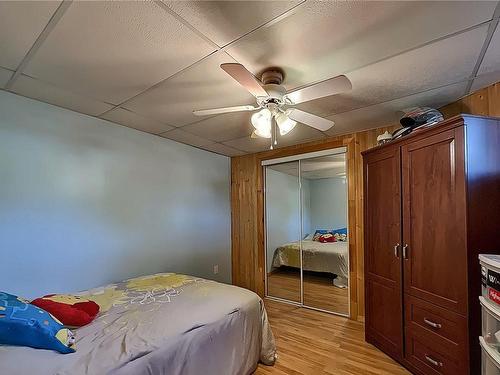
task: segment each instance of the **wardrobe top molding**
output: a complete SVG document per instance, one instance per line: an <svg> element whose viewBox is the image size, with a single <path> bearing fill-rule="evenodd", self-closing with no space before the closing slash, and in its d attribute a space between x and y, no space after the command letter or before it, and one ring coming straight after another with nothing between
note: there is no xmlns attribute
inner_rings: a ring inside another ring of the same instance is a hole
<svg viewBox="0 0 500 375"><path fill-rule="evenodd" d="M427 137L430 135L437 134L450 129L464 125L466 126L470 123L473 123L477 119L484 121L489 121L495 123L500 122L500 117L494 117L464 114L459 114L443 121L436 125L421 130L417 130L404 137L398 139L369 149L362 152L362 155L366 155L381 149L392 147L405 143L410 140L417 140L420 138Z"/></svg>

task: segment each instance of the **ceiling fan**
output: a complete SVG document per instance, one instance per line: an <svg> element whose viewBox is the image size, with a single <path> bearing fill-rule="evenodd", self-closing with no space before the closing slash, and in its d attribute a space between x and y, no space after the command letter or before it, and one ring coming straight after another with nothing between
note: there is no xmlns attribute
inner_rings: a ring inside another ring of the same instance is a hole
<svg viewBox="0 0 500 375"><path fill-rule="evenodd" d="M251 134L253 138L260 137L271 138L271 150L277 143L277 131L282 136L290 132L295 126L299 122L322 131L326 131L334 125L333 121L318 116L295 108L294 105L351 90L352 86L348 78L343 75L338 76L289 92L282 85L283 73L279 68L274 68L264 71L260 81L242 65L238 63L224 63L220 67L252 94L256 98L257 106L250 105L198 110L193 111L193 115L202 116L244 111L259 111L252 115L251 122L256 130Z"/></svg>

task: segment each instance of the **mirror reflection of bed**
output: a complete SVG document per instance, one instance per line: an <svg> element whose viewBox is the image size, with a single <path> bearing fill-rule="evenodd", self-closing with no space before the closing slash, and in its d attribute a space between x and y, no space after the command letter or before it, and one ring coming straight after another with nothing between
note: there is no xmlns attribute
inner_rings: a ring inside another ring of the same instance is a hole
<svg viewBox="0 0 500 375"><path fill-rule="evenodd" d="M349 257L347 237L347 189L345 152L266 166L266 236L267 292L268 296L343 315L349 315Z"/></svg>

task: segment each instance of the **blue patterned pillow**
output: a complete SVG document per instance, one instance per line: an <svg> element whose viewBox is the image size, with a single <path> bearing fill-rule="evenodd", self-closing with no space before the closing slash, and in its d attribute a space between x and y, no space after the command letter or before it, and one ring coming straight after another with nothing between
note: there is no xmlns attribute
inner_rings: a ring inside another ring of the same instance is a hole
<svg viewBox="0 0 500 375"><path fill-rule="evenodd" d="M317 230L316 229L315 234L327 234L332 232L329 230Z"/></svg>
<svg viewBox="0 0 500 375"><path fill-rule="evenodd" d="M0 292L0 345L8 345L27 346L35 348L56 350L61 353L71 353L75 352L74 345L74 337L71 331L65 328L60 322L47 312L14 295Z"/></svg>

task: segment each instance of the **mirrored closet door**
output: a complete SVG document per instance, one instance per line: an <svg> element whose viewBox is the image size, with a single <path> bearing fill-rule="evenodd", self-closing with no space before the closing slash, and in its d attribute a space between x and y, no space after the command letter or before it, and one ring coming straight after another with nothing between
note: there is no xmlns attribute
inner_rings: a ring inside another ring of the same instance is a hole
<svg viewBox="0 0 500 375"><path fill-rule="evenodd" d="M301 160L302 212L302 230L303 236L302 245L303 283L303 304L310 307L333 312L345 315L349 315L349 298L348 291L349 269L349 257L347 237L347 192L345 152L339 154Z"/></svg>
<svg viewBox="0 0 500 375"><path fill-rule="evenodd" d="M349 316L349 257L348 234L346 148L332 150L296 156L297 160L289 161L290 157L263 162L265 170L266 240L266 277L267 297L276 298L307 307Z"/></svg>
<svg viewBox="0 0 500 375"><path fill-rule="evenodd" d="M268 220L266 221L267 243L266 261L267 267L267 292L269 296L293 302L301 303L301 270L300 245L301 231L300 208L299 161L290 162L272 165L266 168L266 212Z"/></svg>

